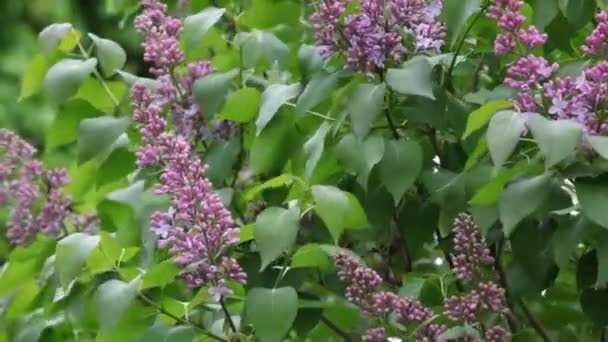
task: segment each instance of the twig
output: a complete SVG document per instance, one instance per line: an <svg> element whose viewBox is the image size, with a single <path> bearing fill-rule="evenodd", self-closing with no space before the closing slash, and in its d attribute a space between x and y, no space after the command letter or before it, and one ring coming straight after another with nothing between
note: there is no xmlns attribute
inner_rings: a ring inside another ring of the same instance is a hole
<svg viewBox="0 0 608 342"><path fill-rule="evenodd" d="M325 316L321 316L321 321L333 331L341 337L344 341L348 342L352 342L353 340L349 335L349 334L337 326L327 318Z"/></svg>
<svg viewBox="0 0 608 342"><path fill-rule="evenodd" d="M506 300L511 312L505 315L508 324L512 334L518 332L518 325L513 316L514 312L514 309L512 297L507 285L507 280L506 273L502 264L502 258L501 260L502 252L502 244L498 244L496 250L494 258L494 266L497 271L500 284L505 291Z"/></svg>
<svg viewBox="0 0 608 342"><path fill-rule="evenodd" d="M482 6L479 12L475 16L468 27L465 30L461 38L458 43L456 50L454 51L454 55L451 61L449 68L448 68L446 80L447 82L446 86L448 89L452 89L452 75L459 55L460 51L464 45L466 38L477 21L484 15L486 11L489 6L489 2Z"/></svg>
<svg viewBox="0 0 608 342"><path fill-rule="evenodd" d="M533 328L541 338L544 342L552 342L551 338L547 335L547 333L539 320L538 320L527 306L523 300L520 300L519 303L518 303Z"/></svg>
<svg viewBox="0 0 608 342"><path fill-rule="evenodd" d="M410 273L413 269L412 258L407 241L405 237L402 233L400 229L400 224L397 213L393 213L393 219L395 223L396 227L396 231L398 239L398 243L400 246L402 252L406 258L405 271Z"/></svg>
<svg viewBox="0 0 608 342"><path fill-rule="evenodd" d="M176 321L184 325L189 325L201 330L202 333L211 338L217 341L226 342L229 341L225 339L208 331L204 327L175 315L165 309L161 306L144 295L140 293L139 296L140 299L156 309L158 312L170 317Z"/></svg>
<svg viewBox="0 0 608 342"><path fill-rule="evenodd" d="M219 302L223 311L225 315L225 318L229 325L232 331L235 333L238 331L233 321L230 313L228 310L224 300L224 298L225 297L221 296Z"/></svg>
<svg viewBox="0 0 608 342"><path fill-rule="evenodd" d="M115 106L117 108L118 108L120 104L112 92L109 88L103 77L101 75L97 70L98 69L94 69L93 72L96 78L98 79L102 86L104 90L108 95ZM84 49L83 45L79 42L77 44L81 53L84 58L88 59L90 58L90 54Z"/></svg>

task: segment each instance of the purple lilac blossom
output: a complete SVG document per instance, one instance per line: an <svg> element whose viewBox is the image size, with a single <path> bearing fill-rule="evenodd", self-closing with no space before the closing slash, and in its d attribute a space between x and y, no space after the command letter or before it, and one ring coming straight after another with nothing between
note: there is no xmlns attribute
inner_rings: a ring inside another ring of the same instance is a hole
<svg viewBox="0 0 608 342"><path fill-rule="evenodd" d="M365 332L363 336L362 337L362 341L365 342L384 342L388 341L384 328L374 328Z"/></svg>
<svg viewBox="0 0 608 342"><path fill-rule="evenodd" d="M596 15L596 19L597 25L590 35L586 39L586 43L582 46L581 50L587 55L594 56L605 56L608 51L608 12L603 11Z"/></svg>
<svg viewBox="0 0 608 342"><path fill-rule="evenodd" d="M403 41L402 34L408 31L413 37L413 47L416 52L423 51L438 52L442 46L445 35L445 28L438 18L441 11L442 1L438 0L392 0L388 1L380 0L362 0L358 11L342 19L346 8L351 1L338 1L326 0L321 2L316 11L310 18L313 23L316 42L320 48L322 57L327 59L336 53L343 52L346 60L345 68L366 73L372 79L375 73L384 69L387 61L400 62L407 51Z"/></svg>
<svg viewBox="0 0 608 342"><path fill-rule="evenodd" d="M162 248L170 247L170 251L175 257L174 262L185 270L184 278L191 289L207 285L211 286L209 291L216 299L232 293L226 284L227 280L244 283L246 278L237 261L226 256L230 247L238 244L238 229L232 220L230 213L223 205L220 198L212 189L211 183L205 176L207 167L194 155L191 144L185 137L165 131L155 137L148 137L144 144L138 152L138 165L143 167L162 166L162 170L159 183L154 191L158 194L169 195L172 199L172 207L167 211L153 213L151 229L159 236L158 245ZM158 103L149 100L153 97L145 86L136 83L132 90L134 113L134 120L139 123L143 137L147 132L155 130L159 119ZM151 112L146 111L145 105L151 108Z"/></svg>
<svg viewBox="0 0 608 342"><path fill-rule="evenodd" d="M236 260L228 255L230 249L239 243L239 230L233 221L230 213L213 190L212 185L205 175L207 168L195 154L193 137L201 133L202 116L192 94L192 87L195 81L210 74L213 70L209 63L201 61L189 64L185 75L173 75L173 68L181 62L183 55L178 45L173 43L178 41L181 22L167 15L165 6L154 0L143 0L144 13L136 20L137 29L145 36L146 61L151 62L160 82L154 93L143 84L135 84L131 90L133 118L139 126L142 137L142 145L136 153L138 167L161 167L160 182L155 187L155 193L169 196L173 202L168 210L153 212L151 219L151 229L158 237L158 247L168 249L174 257L174 262L183 270L182 275L189 287L193 289L208 286L210 294L218 301L223 297L233 294L228 282L246 283L246 275ZM167 56L156 50L164 45L167 39L173 51ZM172 116L172 125L170 131L164 115L168 110Z"/></svg>
<svg viewBox="0 0 608 342"><path fill-rule="evenodd" d="M453 272L459 280L466 282L472 282L480 276L481 272L481 267L485 266L489 266L494 263L494 259L491 255L490 251L485 243L479 235L477 226L471 217L466 214L460 214L455 220L453 225L454 239L454 245L455 255L452 256L453 260Z"/></svg>
<svg viewBox="0 0 608 342"><path fill-rule="evenodd" d="M355 304L367 315L378 317L385 317L390 314L394 315L399 323L405 325L412 322L421 323L429 319L432 315L432 311L424 306L421 302L414 298L408 297L401 297L391 292L385 291L378 291L382 283L382 278L372 269L362 265L352 256L344 254L338 254L335 258L335 264L339 278L348 283L345 296L351 302ZM419 337L433 338L440 331L446 330L444 326L437 325L433 325L419 331ZM367 333L377 332L380 330L372 330Z"/></svg>
<svg viewBox="0 0 608 342"><path fill-rule="evenodd" d="M559 65L555 63L551 64L544 58L530 55L519 58L507 71L507 77L503 83L509 87L517 91L519 93L513 101L517 109L522 112L537 112L539 105L535 97L535 93L542 88L544 82L548 80L559 69Z"/></svg>
<svg viewBox="0 0 608 342"><path fill-rule="evenodd" d="M69 178L67 170L61 168L45 170L41 162L34 159L36 149L11 131L0 129L0 203L11 208L7 232L9 243L17 245L27 245L33 240L38 232L55 237L59 235L64 227L66 220L71 213L70 209L71 199L63 192L62 187L69 183ZM38 215L35 211L35 206L38 201L42 205Z"/></svg>
<svg viewBox="0 0 608 342"><path fill-rule="evenodd" d="M158 0L142 0L143 13L135 19L135 29L144 35L145 39L142 45L144 49L144 60L153 64L149 71L158 76L165 74L170 73L174 67L183 61L184 55L179 46L179 39L182 29L182 24L179 19L167 15L167 6Z"/></svg>

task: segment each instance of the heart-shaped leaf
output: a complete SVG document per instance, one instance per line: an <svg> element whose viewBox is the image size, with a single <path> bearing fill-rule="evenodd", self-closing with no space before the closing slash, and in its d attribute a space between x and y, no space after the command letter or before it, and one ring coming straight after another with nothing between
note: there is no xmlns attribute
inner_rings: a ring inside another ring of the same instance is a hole
<svg viewBox="0 0 608 342"><path fill-rule="evenodd" d="M520 113L510 110L504 110L496 113L491 119L488 127L487 134L488 149L489 149L491 157L495 165L498 167L502 166L508 159L513 152L519 141L521 135L525 129L525 117Z"/></svg>
<svg viewBox="0 0 608 342"><path fill-rule="evenodd" d="M297 234L299 227L299 210L296 208L287 209L276 207L269 207L257 216L255 224L254 238L261 255L261 270L264 270L270 263L278 258L284 253L291 251L296 241Z"/></svg>
<svg viewBox="0 0 608 342"><path fill-rule="evenodd" d="M540 148L542 154L544 155L546 167L549 168L555 165L573 153L576 147L581 140L583 131L581 125L576 122L568 120L549 120L537 114L533 113L528 115L527 124Z"/></svg>
<svg viewBox="0 0 608 342"><path fill-rule="evenodd" d="M297 315L298 307L298 296L296 291L291 287L284 287L275 289L258 288L254 288L250 290L247 296L245 306L245 313L248 321L250 321L254 327L256 336L262 341L269 342L277 342L281 341L292 325Z"/></svg>

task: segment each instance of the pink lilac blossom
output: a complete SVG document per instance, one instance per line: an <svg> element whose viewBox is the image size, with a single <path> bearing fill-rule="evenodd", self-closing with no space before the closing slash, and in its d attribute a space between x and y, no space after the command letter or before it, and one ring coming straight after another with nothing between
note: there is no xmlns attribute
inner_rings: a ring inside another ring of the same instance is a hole
<svg viewBox="0 0 608 342"><path fill-rule="evenodd" d="M61 168L45 170L41 162L34 159L36 149L12 132L0 128L0 203L11 208L7 232L7 236L10 243L18 245L27 245L33 240L38 232L55 237L59 235L64 227L66 220L71 214L71 199L63 192L62 187L69 183L69 178L67 170ZM35 207L37 203L41 204L40 212L36 213Z"/></svg>
<svg viewBox="0 0 608 342"><path fill-rule="evenodd" d="M185 74L176 76L172 69L182 61L183 54L176 44L181 26L180 21L166 15L166 7L155 0L143 0L144 13L136 20L137 29L145 35L146 61L151 62L159 82L154 93L143 84L135 84L131 89L133 119L139 126L142 137L142 145L137 152L137 165L143 168L161 167L160 181L155 187L155 193L169 196L173 202L168 210L153 212L151 219L151 229L158 237L158 247L168 249L174 257L174 261L182 270L182 276L190 288L194 289L206 286L217 301L233 292L228 285L229 280L245 284L247 277L236 260L228 255L231 248L239 243L239 230L233 221L230 213L213 190L210 182L205 176L207 168L194 153L194 137L201 133L203 118L192 94L192 88L195 81L210 74L213 70L210 64L202 61L189 64ZM167 56L155 50L167 42L172 52ZM163 116L166 111L172 114L171 129Z"/></svg>
<svg viewBox="0 0 608 342"><path fill-rule="evenodd" d="M216 299L232 293L226 284L226 280L244 283L246 278L237 261L226 256L228 249L238 243L238 229L232 220L230 212L223 205L220 198L212 189L211 182L204 176L207 168L193 153L191 143L182 136L165 131L154 137L147 137L145 143L138 152L138 165L143 167L162 166L162 170L159 183L155 190L157 194L168 195L172 198L172 207L166 212L159 211L152 214L151 230L159 236L158 245L162 248L170 247L170 251L175 257L174 262L185 270L183 277L191 288L199 288L205 285L211 286L209 291ZM154 101L148 89L139 84L133 86L132 95L134 114L134 120L139 123L142 136L156 127L160 111L156 107L163 105ZM145 105L152 110L147 112ZM151 123L153 128L147 127Z"/></svg>
<svg viewBox="0 0 608 342"><path fill-rule="evenodd" d="M492 19L496 20L499 27L504 31L497 36L495 42L495 54L502 55L508 54L514 51L519 43L523 47L529 50L535 47L543 45L547 39L547 34L540 33L535 26L529 26L527 29L523 27L525 25L526 19L520 12L524 2L520 0L492 0L488 9L487 16Z"/></svg>
<svg viewBox="0 0 608 342"><path fill-rule="evenodd" d="M596 135L596 134L603 135L608 133L608 124L597 114L605 108L608 97L608 62L601 61L581 73L581 75L575 79L568 77L560 78L556 78L544 84L543 89L543 95L547 99L548 113L556 119L567 120L572 120L580 123L587 134Z"/></svg>
<svg viewBox="0 0 608 342"><path fill-rule="evenodd" d="M408 297L401 297L391 292L385 291L378 291L382 282L382 278L372 269L362 265L352 256L340 253L335 258L335 264L339 278L348 283L345 296L351 302L357 305L367 315L378 317L385 317L388 315L394 315L399 323L406 325L413 322L417 323L421 323L429 319L432 315L432 311L424 306L421 302L414 298ZM443 331L445 327L440 325L433 325L419 331L419 336L430 338L441 333L438 331ZM373 330L374 333L380 330Z"/></svg>
<svg viewBox="0 0 608 342"><path fill-rule="evenodd" d="M596 15L597 26L595 28L587 38L585 44L580 48L586 55L595 56L605 56L608 51L608 12L603 11Z"/></svg>
<svg viewBox="0 0 608 342"><path fill-rule="evenodd" d="M384 328L374 328L365 332L363 336L362 337L362 341L365 342L384 342L388 341Z"/></svg>
<svg viewBox="0 0 608 342"><path fill-rule="evenodd" d="M320 49L322 57L327 59L336 53L343 52L345 56L347 69L366 73L372 79L375 73L385 68L386 61L399 62L407 51L402 37L402 33L409 32L413 37L413 46L415 51L438 51L442 47L445 34L445 28L438 20L442 5L441 0L392 0L388 1L380 0L361 0L358 12L342 18L350 1L330 0L323 0L310 18L315 32L315 40Z"/></svg>
<svg viewBox="0 0 608 342"><path fill-rule="evenodd" d="M184 55L179 46L179 40L182 29L182 25L181 20L167 15L167 6L158 0L142 0L143 13L135 19L135 29L144 35L145 39L142 45L144 49L144 60L153 64L149 71L158 76L165 74L170 73L174 67L183 61Z"/></svg>
<svg viewBox="0 0 608 342"><path fill-rule="evenodd" d="M504 82L507 86L517 91L519 93L513 101L518 110L522 112L537 112L539 105L534 95L538 90L542 89L543 83L556 73L560 66L555 63L550 63L542 57L529 55L520 58L511 66L507 69L507 76Z"/></svg>
<svg viewBox="0 0 608 342"><path fill-rule="evenodd" d="M454 239L453 238L455 254L452 256L453 260L453 271L457 278L465 282L471 282L475 280L480 276L482 267L492 265L494 261L489 249L479 235L477 226L471 217L466 214L460 214L455 220L453 225Z"/></svg>
<svg viewBox="0 0 608 342"><path fill-rule="evenodd" d="M484 342L499 342L504 340L504 339L507 335L507 331L501 326L495 326L490 328L485 332L484 337L484 339L483 337Z"/></svg>

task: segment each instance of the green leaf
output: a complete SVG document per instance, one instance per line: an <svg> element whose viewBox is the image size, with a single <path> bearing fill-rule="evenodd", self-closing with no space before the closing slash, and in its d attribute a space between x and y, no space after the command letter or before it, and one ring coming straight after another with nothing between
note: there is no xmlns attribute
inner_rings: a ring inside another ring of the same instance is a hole
<svg viewBox="0 0 608 342"><path fill-rule="evenodd" d="M219 21L225 12L223 8L208 7L196 14L188 16L184 19L183 26L183 36L185 41L186 49L193 50L199 46L205 34L213 25Z"/></svg>
<svg viewBox="0 0 608 342"><path fill-rule="evenodd" d="M309 45L305 44L300 46L297 54L298 64L301 71L303 75L311 75L322 69L324 61L319 52L320 48L315 45Z"/></svg>
<svg viewBox="0 0 608 342"><path fill-rule="evenodd" d="M524 131L525 127L525 117L520 113L510 110L498 111L492 118L491 118L486 135L488 143L488 148L494 164L498 167L502 166L508 159L516 147L519 141L521 135Z"/></svg>
<svg viewBox="0 0 608 342"><path fill-rule="evenodd" d="M42 52L48 57L60 44L63 39L69 34L74 31L71 23L53 23L45 28L39 33L38 40L41 47Z"/></svg>
<svg viewBox="0 0 608 342"><path fill-rule="evenodd" d="M307 84L296 104L296 114L301 114L312 109L330 96L332 92L337 86L338 81L340 77L340 73L333 73L329 74L323 73L319 73L313 77L311 81Z"/></svg>
<svg viewBox="0 0 608 342"><path fill-rule="evenodd" d="M71 100L64 105L60 112L56 115L52 125L47 131L46 140L46 145L47 151L55 149L56 147L77 141L80 123L84 119L101 115L101 113L91 106L88 102L80 100Z"/></svg>
<svg viewBox="0 0 608 342"><path fill-rule="evenodd" d="M225 73L215 73L195 81L193 85L193 93L195 98L204 117L208 119L218 112L231 86L232 81L238 74L238 69L234 69Z"/></svg>
<svg viewBox="0 0 608 342"><path fill-rule="evenodd" d="M320 160L324 150L325 138L331 127L328 122L324 122L319 128L303 146L305 152L308 156L305 167L306 177L311 180L315 168Z"/></svg>
<svg viewBox="0 0 608 342"><path fill-rule="evenodd" d="M582 136L582 127L576 122L568 120L549 120L535 113L529 113L527 123L541 151L545 158L547 168L554 166L574 152Z"/></svg>
<svg viewBox="0 0 608 342"><path fill-rule="evenodd" d="M386 85L383 83L375 85L376 84L360 84L354 89L347 107L347 111L350 115L353 131L358 138L363 138L368 134L371 129L372 124L383 110L384 100L384 96L386 89Z"/></svg>
<svg viewBox="0 0 608 342"><path fill-rule="evenodd" d="M298 307L298 296L296 291L291 287L284 287L275 289L255 288L251 289L247 295L245 307L245 313L248 321L252 323L257 337L262 341L269 342L278 342L282 340L291 327L297 315Z"/></svg>
<svg viewBox="0 0 608 342"><path fill-rule="evenodd" d="M267 63L271 66L277 65L282 68L285 67L289 57L289 47L272 33L258 30L254 30L250 32L242 32L238 33L235 39L236 43L241 47L243 56L243 65L247 68L255 69L261 57L264 57Z"/></svg>
<svg viewBox="0 0 608 342"><path fill-rule="evenodd" d="M592 221L600 225L605 228L608 228L608 210L606 210L608 203L608 184L602 179L580 179L575 182L576 192L579 201L584 215Z"/></svg>
<svg viewBox="0 0 608 342"><path fill-rule="evenodd" d="M214 184L219 185L232 173L233 168L237 161L241 150L241 144L239 138L227 141L215 141L206 152L205 163L208 164L209 168L207 172L207 176Z"/></svg>
<svg viewBox="0 0 608 342"><path fill-rule="evenodd" d="M78 149L78 160L80 164L84 163L89 160L96 157L100 157L100 159L105 159L115 147L121 143L119 138L125 133L131 122L128 117L117 118L115 117L104 116L95 118L85 119L81 121L79 130Z"/></svg>
<svg viewBox="0 0 608 342"><path fill-rule="evenodd" d="M300 93L301 87L299 83L295 83L290 85L276 84L270 85L262 94L260 105L260 110L256 122L257 133L259 136L260 133L272 119L283 104L296 97Z"/></svg>
<svg viewBox="0 0 608 342"><path fill-rule="evenodd" d="M297 130L296 132L292 121L294 117L289 113L282 113L281 115L277 115L264 130L257 136L256 136L250 151L250 165L254 174L266 173L273 170L280 170L288 158L290 153L294 147L298 137Z"/></svg>
<svg viewBox="0 0 608 342"><path fill-rule="evenodd" d="M608 137L602 136L586 136L586 139L592 147L602 158L607 159L608 159Z"/></svg>
<svg viewBox="0 0 608 342"><path fill-rule="evenodd" d="M473 339L473 340L477 341L481 339L479 332L475 328L468 326L457 326L448 329L440 335L439 340L444 341L452 340L456 340L460 338L468 337Z"/></svg>
<svg viewBox="0 0 608 342"><path fill-rule="evenodd" d="M96 49L97 55L101 69L105 76L110 77L119 69L123 68L126 62L127 56L125 50L117 43L108 39L101 38L89 32L89 37L93 40Z"/></svg>
<svg viewBox="0 0 608 342"><path fill-rule="evenodd" d="M291 185L294 180L294 176L287 174L281 174L281 175L270 179L261 184L257 185L253 187L249 190L245 192L244 197L245 201L252 201L256 195L263 191L267 189L273 189Z"/></svg>
<svg viewBox="0 0 608 342"><path fill-rule="evenodd" d="M426 97L431 99L435 99L433 92L432 71L432 66L427 58L413 58L405 63L398 69L392 68L387 70L386 79L386 83L394 90L399 93L406 95L413 95Z"/></svg>
<svg viewBox="0 0 608 342"><path fill-rule="evenodd" d="M494 113L495 113L499 110L506 109L512 106L512 102L505 100L494 100L483 105L469 115L467 119L467 123L465 131L463 134L462 139L466 139L470 134L476 131L486 125Z"/></svg>
<svg viewBox="0 0 608 342"><path fill-rule="evenodd" d="M141 288L143 289L155 287L163 287L172 283L179 274L180 270L177 266L173 260L166 260L162 262L154 265L147 270L144 274L142 278L142 283Z"/></svg>
<svg viewBox="0 0 608 342"><path fill-rule="evenodd" d="M558 0L535 0L533 4L534 8L534 13L533 22L536 27L542 32L555 18L559 12Z"/></svg>
<svg viewBox="0 0 608 342"><path fill-rule="evenodd" d="M256 88L242 88L228 95L222 111L218 116L218 118L243 123L248 123L254 119L259 110L261 94Z"/></svg>
<svg viewBox="0 0 608 342"><path fill-rule="evenodd" d="M567 18L569 23L576 29L583 27L587 23L592 20L596 9L596 1L592 0L565 0L568 6L562 7L562 11L565 17Z"/></svg>
<svg viewBox="0 0 608 342"><path fill-rule="evenodd" d="M107 281L99 286L95 294L97 318L102 331L110 331L118 324L122 317L137 295L141 279L140 277L137 277L129 283L114 279Z"/></svg>
<svg viewBox="0 0 608 342"><path fill-rule="evenodd" d="M170 329L167 334L163 340L163 342L191 342L197 340L195 328L191 326L177 326Z"/></svg>
<svg viewBox="0 0 608 342"><path fill-rule="evenodd" d="M498 202L499 208L499 217L503 225L503 229L506 236L510 235L524 218L531 214L542 205L548 196L551 176L548 172L545 174L518 181L508 186L501 195Z"/></svg>
<svg viewBox="0 0 608 342"><path fill-rule="evenodd" d="M51 67L46 75L43 86L46 92L55 100L60 102L70 97L76 93L79 88L94 70L97 64L97 59L92 58L87 60L65 59L60 61Z"/></svg>
<svg viewBox="0 0 608 342"><path fill-rule="evenodd" d="M278 207L269 207L258 215L255 222L254 238L261 256L261 266L260 270L262 271L272 262L278 258L284 253L290 252L296 241L297 234L299 229L299 210L296 208L286 209Z"/></svg>
<svg viewBox="0 0 608 342"><path fill-rule="evenodd" d="M23 76L20 93L18 101L21 101L39 92L42 88L45 77L49 67L49 65L45 57L41 54L37 54L27 66Z"/></svg>
<svg viewBox="0 0 608 342"><path fill-rule="evenodd" d="M328 270L332 268L332 263L327 254L318 244L311 243L303 246L298 249L294 254L291 259L290 267L295 268L310 268L314 267L318 268L322 270Z"/></svg>
<svg viewBox="0 0 608 342"><path fill-rule="evenodd" d="M147 88L153 91L157 88L158 84L158 80L141 77L136 76L127 72L121 70L117 70L117 72L121 77L127 85L132 86L136 83L140 83L144 84Z"/></svg>
<svg viewBox="0 0 608 342"><path fill-rule="evenodd" d="M123 97L127 90L127 86L123 82L117 81L106 81L105 86L96 78L88 78L82 85L72 99L80 99L88 102L92 106L98 110L107 113L111 113L115 111L116 107L115 98L118 102ZM111 92L114 98L109 95L106 89Z"/></svg>
<svg viewBox="0 0 608 342"><path fill-rule="evenodd" d="M81 233L74 233L62 239L57 243L55 267L61 284L65 287L75 278L77 277L93 249L97 247L100 241L100 237Z"/></svg>
<svg viewBox="0 0 608 342"><path fill-rule="evenodd" d="M449 46L453 46L464 32L468 18L473 14L479 11L481 2L480 0L465 0L461 1L446 1L443 7L443 15L447 28L447 40Z"/></svg>
<svg viewBox="0 0 608 342"><path fill-rule="evenodd" d="M602 232L596 243L596 251L598 263L598 267L596 287L601 288L605 287L608 282L608 233Z"/></svg>
<svg viewBox="0 0 608 342"><path fill-rule="evenodd" d="M403 195L414 183L422 171L423 163L423 151L420 145L414 140L391 140L385 143L384 155L379 165L380 174L380 178L383 184L393 197L395 204L398 204Z"/></svg>
<svg viewBox="0 0 608 342"><path fill-rule="evenodd" d="M608 289L602 289L598 290L592 289L585 289L582 293L580 299L581 308L586 315L590 317L592 321L602 326L608 325L608 317L605 312L606 307L608 307Z"/></svg>
<svg viewBox="0 0 608 342"><path fill-rule="evenodd" d="M362 187L366 190L369 175L375 165L382 160L385 148L384 143L384 139L378 135L372 135L368 137L363 141L359 141L353 134L348 134L339 142L336 148L338 159L343 163L346 170L351 173L357 176L357 180Z"/></svg>
<svg viewBox="0 0 608 342"><path fill-rule="evenodd" d="M20 288L22 284L35 277L38 270L38 262L34 259L32 259L19 261L15 260L8 261L8 265L4 265L1 273L0 274L0 295L4 296L12 291Z"/></svg>
<svg viewBox="0 0 608 342"><path fill-rule="evenodd" d="M336 244L345 229L360 229L368 227L368 222L365 213L356 197L349 193L332 186L316 185L311 187L313 199L315 202L315 211L324 222Z"/></svg>

